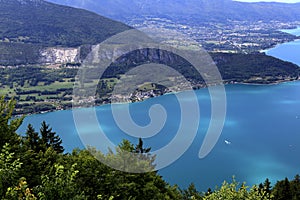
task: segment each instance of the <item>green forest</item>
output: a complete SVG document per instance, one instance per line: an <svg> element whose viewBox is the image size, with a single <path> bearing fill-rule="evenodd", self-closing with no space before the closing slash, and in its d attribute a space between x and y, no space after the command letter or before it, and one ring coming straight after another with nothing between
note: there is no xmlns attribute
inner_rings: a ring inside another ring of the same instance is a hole
<svg viewBox="0 0 300 200"><path fill-rule="evenodd" d="M135 145L126 140L119 144L116 151L109 151L106 155L91 147L88 149L75 149L70 153L64 152L63 142L60 137L46 122L42 122L39 131L35 130L29 123L25 134L19 135L15 132L23 121L24 117L16 118L12 116L16 103L14 99L6 100L2 97L0 102L0 198L10 200L32 200L39 199L43 200L100 199L106 199L110 200L119 199L158 199L171 199L186 200L190 199L201 200L212 200L216 199L233 200L244 199L259 200L263 199L282 200L295 200L300 199L300 176L297 174L293 180L284 179L272 185L268 179L263 183L252 186L247 186L246 183L239 183L233 178L231 182L224 182L214 188L208 188L207 191L198 191L196 186L192 182L188 188L180 188L176 185L172 185L168 183L159 175L158 171L137 174L123 172L113 169L101 163L97 158L99 157L111 161L123 163L128 162L133 166L137 163L133 160L121 156L122 151L133 152L143 157L144 161L154 168L155 157L149 153L151 148L143 146L143 142L140 138Z"/></svg>
<svg viewBox="0 0 300 200"><path fill-rule="evenodd" d="M21 49L23 44L30 44L46 46L58 46L77 47L84 44L96 44L117 33L130 29L130 27L122 23L106 18L85 10L54 4L44 1L24 1L11 0L9 1L0 1L0 17L1 21L0 26L0 47L4 43L18 43L20 44L19 48Z"/></svg>

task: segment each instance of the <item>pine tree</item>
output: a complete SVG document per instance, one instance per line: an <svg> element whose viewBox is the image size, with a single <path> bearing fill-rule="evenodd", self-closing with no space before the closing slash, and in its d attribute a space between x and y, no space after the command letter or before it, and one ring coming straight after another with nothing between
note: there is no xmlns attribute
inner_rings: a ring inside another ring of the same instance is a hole
<svg viewBox="0 0 300 200"><path fill-rule="evenodd" d="M143 146L143 142L141 138L139 138L139 141L134 150L134 153L142 153L140 154L149 153L151 150L151 148L144 148Z"/></svg>
<svg viewBox="0 0 300 200"><path fill-rule="evenodd" d="M62 145L62 141L60 137L54 131L53 133L52 128L49 127L49 124L48 126L44 120L41 125L40 132L41 136L40 145L45 148L43 149L45 150L50 147L54 149L57 153L61 153L65 150L64 149Z"/></svg>
<svg viewBox="0 0 300 200"><path fill-rule="evenodd" d="M30 123L27 128L27 131L26 131L23 144L24 144L25 148L30 149L36 152L39 152L39 150L42 150L40 146L39 148L40 140L40 138L38 133L36 132L35 131L32 125Z"/></svg>
<svg viewBox="0 0 300 200"><path fill-rule="evenodd" d="M187 189L182 192L183 198L185 200L194 199L201 200L202 198L201 194L196 188L195 184L193 183L191 183Z"/></svg>
<svg viewBox="0 0 300 200"><path fill-rule="evenodd" d="M271 183L268 178L267 178L264 183L263 186L264 186L264 190L266 194L270 194L271 192Z"/></svg>
<svg viewBox="0 0 300 200"><path fill-rule="evenodd" d="M298 175L296 175L294 179L294 181L293 179L290 183L291 185L291 189L293 192L293 199L300 199L300 176Z"/></svg>
<svg viewBox="0 0 300 200"><path fill-rule="evenodd" d="M274 187L273 191L274 195L274 198L278 200L285 200L292 199L292 194L289 180L287 179L289 178L285 178L284 180L277 182L275 186Z"/></svg>

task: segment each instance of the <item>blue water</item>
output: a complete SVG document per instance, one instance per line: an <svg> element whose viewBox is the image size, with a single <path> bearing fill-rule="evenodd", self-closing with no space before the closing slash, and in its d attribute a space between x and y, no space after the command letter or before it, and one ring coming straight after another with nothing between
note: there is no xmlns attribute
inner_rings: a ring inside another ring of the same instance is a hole
<svg viewBox="0 0 300 200"><path fill-rule="evenodd" d="M190 147L183 156L171 165L159 171L166 181L185 188L193 181L200 190L205 190L209 187L213 188L225 180L230 180L233 175L241 182L246 181L249 185L258 184L268 178L274 183L286 177L292 178L300 172L300 81L271 85L226 85L227 105L227 112L225 125L220 138L212 152L203 159L198 159L198 153L208 127L211 115L211 100L207 89L196 90L201 115L198 131L195 139ZM155 136L144 140L146 146L152 147L152 150L157 150L165 146L173 139L179 127L181 112L175 94L171 94L130 105L131 116L138 125L145 126L150 122L148 111L151 106L157 104L164 106L168 115L166 123L162 130ZM68 153L75 148L84 148L75 126L72 110L27 116L19 130L20 135L25 132L27 124L31 123L38 130L43 119L50 124L63 140L63 145ZM125 138L136 144L137 139L127 135L117 126L112 115L110 105L96 107L97 117L106 136L116 145ZM300 66L300 40L280 45L267 51L267 54L292 62ZM88 132L94 134L96 141L98 133L93 133L96 129L93 124L82 128ZM281 30L296 35L300 35L300 28L295 30ZM191 101L188 95L183 101ZM119 109L125 109L125 105L119 105ZM187 143L183 139L177 144ZM90 121L88 115L85 121ZM226 145L225 140L231 143ZM186 130L188 135L190 130ZM191 121L196 119L187 119Z"/></svg>
<svg viewBox="0 0 300 200"><path fill-rule="evenodd" d="M300 27L299 27L295 29L284 29L280 30L280 31L294 35L299 36L300 36Z"/></svg>
<svg viewBox="0 0 300 200"><path fill-rule="evenodd" d="M283 60L291 62L300 66L300 40L296 40L291 42L278 45L275 47L266 51L266 54L272 56L276 57ZM299 36L300 36L300 27L296 29L292 29L282 30L281 31Z"/></svg>
<svg viewBox="0 0 300 200"><path fill-rule="evenodd" d="M287 177L292 178L295 174L300 173L300 82L292 82L276 85L263 86L243 85L227 85L226 88L228 108L225 125L221 137L212 152L204 159L198 159L198 153L208 126L210 115L210 99L207 89L203 89L196 91L201 111L200 126L196 137L190 148L185 152L183 156L170 166L159 171L165 180L173 184L177 184L182 187L186 187L189 183L194 182L199 189L205 190L209 187L213 188L224 180L230 180L234 174L239 181L245 181L249 184L257 184L264 181L267 177L274 181ZM136 123L140 125L145 125L149 123L148 109L155 104L160 104L164 106L168 114L168 118L165 126L159 134L151 138L145 140L145 146L149 146L156 150L163 147L174 137L180 122L180 111L178 102L174 94L170 94L138 103L130 104L131 114ZM28 123L32 123L37 130L43 120L50 124L63 140L66 151L70 151L76 147L84 148L77 133L73 119L72 110L27 116L19 131L20 134L24 132ZM110 105L105 105L96 108L98 119L110 140L117 144L124 138L136 143L137 139L124 134L117 126L113 119ZM225 140L231 141L230 145L226 144ZM123 105L119 105L121 110Z"/></svg>

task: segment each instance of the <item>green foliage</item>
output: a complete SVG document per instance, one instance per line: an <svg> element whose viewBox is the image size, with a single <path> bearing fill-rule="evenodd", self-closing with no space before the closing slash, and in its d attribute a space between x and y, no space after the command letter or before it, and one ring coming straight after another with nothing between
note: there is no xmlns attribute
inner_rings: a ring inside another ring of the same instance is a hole
<svg viewBox="0 0 300 200"><path fill-rule="evenodd" d="M151 148L144 148L143 146L143 142L141 138L139 138L139 142L138 143L133 151L134 153L147 154L151 151Z"/></svg>
<svg viewBox="0 0 300 200"><path fill-rule="evenodd" d="M12 148L20 143L20 138L16 133L16 131L20 126L24 118L25 117L16 118L12 118L12 115L15 107L16 101L12 99L8 101L5 100L4 97L0 97L0 143L0 147L4 146L8 142Z"/></svg>
<svg viewBox="0 0 300 200"><path fill-rule="evenodd" d="M108 164L108 165L125 172L137 173L141 173L150 171L154 171L155 166L154 164L155 156L149 154L144 151L150 151L150 149L144 149L143 144L144 143L140 140L139 145L138 143L136 147L127 140L123 140L114 151L110 150L108 154L104 156L103 154L99 153L94 154L94 157L95 155L97 159L104 161L104 163Z"/></svg>
<svg viewBox="0 0 300 200"><path fill-rule="evenodd" d="M258 188L261 194L263 194L264 196L268 196L266 195L270 196L271 194L272 189L271 184L271 183L268 178L267 178L263 184L261 184L263 183L259 184L259 188Z"/></svg>
<svg viewBox="0 0 300 200"><path fill-rule="evenodd" d="M298 77L300 72L299 68L297 65L283 61L279 59L266 55L262 53L248 54L237 54L214 53L210 54L218 67L223 79L227 82L233 81L236 82L240 82L259 83L263 84L272 83L276 81L282 81L283 79L292 80Z"/></svg>
<svg viewBox="0 0 300 200"><path fill-rule="evenodd" d="M39 152L39 150L41 150L39 146L40 142L40 138L38 133L36 132L35 131L32 125L30 123L27 128L27 130L25 134L25 138L24 136L23 141L24 146L26 149L30 149L34 151L35 152Z"/></svg>
<svg viewBox="0 0 300 200"><path fill-rule="evenodd" d="M36 44L41 43L52 46L59 45L74 46L78 46L82 44L93 44L98 43L110 36L124 30L129 29L129 27L124 24L114 21L91 12L79 9L48 3L44 1L27 1L23 4L16 0L12 0L8 2L0 1L0 18L2 23L0 25L1 30L0 38L8 40L12 42L27 43L31 43ZM79 18L81 20L75 20Z"/></svg>
<svg viewBox="0 0 300 200"><path fill-rule="evenodd" d="M110 168L98 160L109 162L115 162L120 165L127 158L120 159L120 149L130 151L135 151L135 146L125 139L119 146L115 153L111 152L105 155L93 148L89 148L88 150L74 150L71 155L65 155L62 159L61 163L65 163L65 165L69 165L72 163L77 163L76 169L79 171L76 182L78 182L79 190L84 192L88 197L88 199L98 199L96 198L109 199L111 198L116 199L178 199L174 197L181 196L177 187L172 187L167 183L155 172L141 173L143 174L135 173L128 173ZM130 163L136 168L141 165L134 162Z"/></svg>
<svg viewBox="0 0 300 200"><path fill-rule="evenodd" d="M274 199L279 200L287 199L296 200L300 199L300 176L298 175L296 175L294 179L291 181L288 180L288 178L286 178L283 180L276 183L272 191L273 196L274 194Z"/></svg>
<svg viewBox="0 0 300 200"><path fill-rule="evenodd" d="M54 165L59 160L62 155L57 152L52 148L49 148L45 150L40 150L39 152L35 152L35 151L26 147L25 146L24 151L21 155L22 155L20 159L22 160L23 166L20 173L21 175L22 176L27 178L29 185L32 188L41 184L41 176L49 173Z"/></svg>
<svg viewBox="0 0 300 200"><path fill-rule="evenodd" d="M18 178L18 174L20 170L22 163L21 163L19 158L15 158L15 153L11 152L11 148L7 142L2 148L1 150L0 157L0 198L4 197L5 194L7 189L15 183L17 182Z"/></svg>
<svg viewBox="0 0 300 200"><path fill-rule="evenodd" d="M241 185L233 178L232 184L225 181L224 182L220 188L216 189L213 193L207 195L202 199L207 200L213 200L217 199L228 200L266 200L271 199L271 196L267 195L266 196L264 192L259 191L259 189L255 186L254 186L250 188L243 183Z"/></svg>
<svg viewBox="0 0 300 200"><path fill-rule="evenodd" d="M13 97L18 101L14 114L34 113L53 110L59 108L67 108L71 103L74 78L77 72L77 69L68 68L50 69L45 67L29 66L24 67L0 68L0 86L1 88L0 95L6 95L7 99Z"/></svg>
<svg viewBox="0 0 300 200"><path fill-rule="evenodd" d="M91 12L80 9L52 4L45 1L31 1L27 0L23 3L17 0L11 0L7 1L0 1L0 53L0 64L5 65L13 65L38 63L39 59L39 51L42 47L49 46L54 46L77 47L81 45L92 44L96 44L118 33L130 29L127 25L114 21Z"/></svg>
<svg viewBox="0 0 300 200"><path fill-rule="evenodd" d="M64 200L62 199L82 200L87 199L83 193L77 189L76 177L79 172L79 171L75 169L77 164L73 164L71 168L66 170L64 166L62 165L55 164L52 168L50 172L50 174L42 176L42 185L37 188L39 198L42 200Z"/></svg>
<svg viewBox="0 0 300 200"><path fill-rule="evenodd" d="M29 188L25 178L21 178L19 182L18 186L8 188L4 199L7 200L37 200L37 199L33 193L32 194L32 189Z"/></svg>
<svg viewBox="0 0 300 200"><path fill-rule="evenodd" d="M45 122L43 122L40 131L40 135L35 131L31 124L29 124L26 132L23 138L22 143L22 151L23 149L21 160L26 165L22 168L21 173L24 176L28 177L30 186L37 185L41 183L41 175L49 172L52 164L56 162L60 155L64 150L62 146L62 141L60 137L54 132L52 130Z"/></svg>
<svg viewBox="0 0 300 200"><path fill-rule="evenodd" d="M52 149L58 153L62 153L64 150L63 146L62 145L62 141L60 137L54 131L53 133L52 128L49 127L49 124L48 126L44 120L41 125L40 131L41 137L41 138L39 141L39 146L45 150L51 147Z"/></svg>
<svg viewBox="0 0 300 200"><path fill-rule="evenodd" d="M39 60L40 54L40 50L42 49L42 45L34 44L15 43L5 42L0 42L0 53L1 51L0 58L0 65L5 65L3 66L12 65L16 65L35 64Z"/></svg>
<svg viewBox="0 0 300 200"><path fill-rule="evenodd" d="M191 183L187 189L182 191L183 200L188 200L193 199L202 200L202 196L200 192L199 192L194 184L195 183Z"/></svg>
<svg viewBox="0 0 300 200"><path fill-rule="evenodd" d="M71 108L73 85L78 69L61 68L57 69L50 69L45 67L29 66L24 67L6 68L0 68L0 84L3 88L0 93L14 98L19 101L14 114L34 113L53 110ZM239 82L248 83L275 83L281 81L295 80L299 77L300 71L299 67L291 63L282 61L264 54L238 54L210 53L218 68L225 83ZM92 81L88 83L82 83L87 91L92 91L91 82L98 83L96 94L97 98L95 103L101 104L109 101L115 86L120 76L136 66L150 62L156 62L160 64L166 64L171 66L176 70L187 78L192 84L196 88L205 86L204 80L195 69L175 55L170 59L162 57L159 61L141 55L144 51L134 51L129 55L124 55L109 67L108 67L100 80L98 76L97 70L92 68L86 69L86 79ZM153 90L155 94L160 95L166 93L166 88L156 84L152 84L151 87L141 88L137 91L145 91ZM136 101L134 97L130 100Z"/></svg>

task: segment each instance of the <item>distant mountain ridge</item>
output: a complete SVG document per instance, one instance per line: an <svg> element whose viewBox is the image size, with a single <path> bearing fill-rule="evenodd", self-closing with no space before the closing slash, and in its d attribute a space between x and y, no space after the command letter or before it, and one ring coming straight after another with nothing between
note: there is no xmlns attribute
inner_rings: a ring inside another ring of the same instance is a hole
<svg viewBox="0 0 300 200"><path fill-rule="evenodd" d="M141 16L161 16L173 18L176 17L189 17L193 16L194 19L206 21L214 21L237 20L241 21L246 20L250 21L267 20L290 21L300 21L300 3L291 4L283 3L264 2L252 3L241 2L229 0L150 0L82 0L47 0L55 3L78 7L90 10L102 15L115 19L120 20Z"/></svg>

